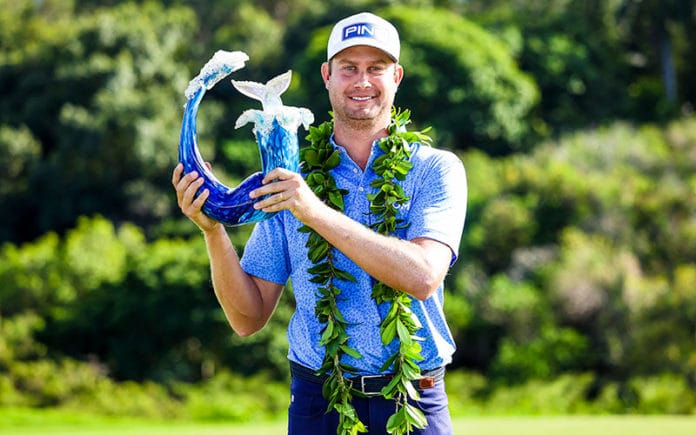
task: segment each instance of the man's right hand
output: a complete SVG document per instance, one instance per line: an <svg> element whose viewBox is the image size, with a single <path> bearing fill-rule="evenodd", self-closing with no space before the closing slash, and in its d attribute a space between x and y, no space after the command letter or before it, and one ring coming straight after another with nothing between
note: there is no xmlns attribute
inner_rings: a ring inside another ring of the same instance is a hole
<svg viewBox="0 0 696 435"><path fill-rule="evenodd" d="M178 205L184 215L188 217L193 222L205 233L210 232L222 224L212 219L203 213L202 208L210 193L207 189L204 189L198 197L194 196L203 184L205 180L194 171L183 175L184 165L180 163L173 169L172 180L172 184L176 191Z"/></svg>

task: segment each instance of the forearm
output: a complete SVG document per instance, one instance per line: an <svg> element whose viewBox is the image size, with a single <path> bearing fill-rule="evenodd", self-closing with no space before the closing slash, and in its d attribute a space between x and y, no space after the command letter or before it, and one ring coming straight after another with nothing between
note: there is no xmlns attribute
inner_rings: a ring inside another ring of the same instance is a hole
<svg viewBox="0 0 696 435"><path fill-rule="evenodd" d="M428 239L419 239L408 241L382 235L324 204L308 187L299 174L277 168L264 178L264 186L255 190L250 193L251 199L269 195L255 204L256 208L268 212L277 212L284 209L290 210L297 219L314 230L374 278L393 288L406 292L419 299L426 299L437 289L446 275L452 256L451 250L447 245Z"/></svg>
<svg viewBox="0 0 696 435"><path fill-rule="evenodd" d="M211 278L215 294L223 310L230 325L239 335L247 336L261 329L265 324L272 311L266 309L261 291L253 279L241 267L239 258L224 228L221 224L211 230L204 233L211 269Z"/></svg>
<svg viewBox="0 0 696 435"><path fill-rule="evenodd" d="M327 208L315 217L310 226L335 247L341 251L374 278L394 288L405 292L421 300L425 299L433 293L444 279L451 254L448 247L441 245L434 249L427 249L419 243L382 235L338 212Z"/></svg>
<svg viewBox="0 0 696 435"><path fill-rule="evenodd" d="M244 336L252 334L263 327L272 313L282 290L282 286L250 276L242 269L238 257L223 225L206 216L202 210L203 203L207 200L209 193L206 189L197 196L196 195L204 180L194 172L183 175L184 166L180 163L174 169L172 175L172 183L177 193L177 200L182 212L201 229L204 235L211 267L211 277L215 293L230 325L238 334Z"/></svg>

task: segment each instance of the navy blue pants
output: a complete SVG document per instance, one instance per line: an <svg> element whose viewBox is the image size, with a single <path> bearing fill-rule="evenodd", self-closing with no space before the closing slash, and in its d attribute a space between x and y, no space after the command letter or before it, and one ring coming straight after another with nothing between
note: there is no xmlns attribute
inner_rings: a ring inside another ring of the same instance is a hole
<svg viewBox="0 0 696 435"><path fill-rule="evenodd" d="M291 402L289 408L288 435L336 435L336 430L338 423L338 414L334 411L327 414L326 410L328 405L322 394L322 385L293 377L291 385ZM452 427L444 381L438 381L434 387L419 391L422 399L415 404L424 412L429 425L423 430L413 430L412 435L452 435ZM354 397L352 402L362 422L368 427L369 435L376 435L387 434L385 427L388 419L395 410L394 402L378 396L368 398Z"/></svg>

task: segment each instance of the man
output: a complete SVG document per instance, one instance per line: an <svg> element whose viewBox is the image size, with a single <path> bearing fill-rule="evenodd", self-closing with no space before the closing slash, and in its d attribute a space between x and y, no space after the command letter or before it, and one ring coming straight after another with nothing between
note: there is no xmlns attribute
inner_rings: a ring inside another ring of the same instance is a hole
<svg viewBox="0 0 696 435"><path fill-rule="evenodd" d="M314 264L307 258L306 235L297 231L304 223L336 248L336 260L356 278L356 282L341 282L341 310L348 323L349 344L361 354L360 358L344 357L359 371L353 385L361 389L365 379L372 380L389 356L381 342L379 328L382 312L371 298L371 289L375 279L413 297L412 309L422 327L417 334L423 338L420 368L424 375L435 373L434 384L419 385L421 399L417 404L428 420L427 428L412 433L433 434L450 434L451 426L441 369L451 361L454 344L443 314L443 281L457 254L466 210L466 182L463 165L454 154L423 146L414 146L411 158L413 166L402 185L409 200L399 211L407 224L393 236L380 235L368 227L377 218L370 215L370 183L376 176L371 165L383 152L376 146L377 140L387 136L395 94L405 72L399 63L400 43L397 31L390 23L372 14L361 13L338 22L333 29L327 46L327 61L320 67L334 115L334 131L330 143L341 152L340 164L331 172L339 188L347 190L344 213L331 209L313 193L301 175L279 168L267 174L263 186L249 194L254 198L269 195L257 204L257 208L278 214L256 225L240 261L222 224L212 220L200 211L208 195L206 191L195 197L203 181L195 172L183 175L182 165L175 167L172 180L180 208L203 232L210 258L212 280L216 295L233 330L241 336L247 336L261 330L272 314L287 280L291 278L297 307L288 327L289 353L293 377L289 413L289 434L336 434L337 412L326 413L327 403L322 396L321 380L315 374L321 365L324 351L319 341L323 325L315 317L317 287L306 270ZM352 403L371 434L385 433L386 421L394 411L394 403L379 396L360 397L356 396Z"/></svg>

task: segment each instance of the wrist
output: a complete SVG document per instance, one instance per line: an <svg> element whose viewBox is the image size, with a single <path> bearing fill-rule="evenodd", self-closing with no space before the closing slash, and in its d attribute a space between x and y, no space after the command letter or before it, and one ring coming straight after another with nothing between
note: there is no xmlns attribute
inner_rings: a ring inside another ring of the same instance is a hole
<svg viewBox="0 0 696 435"><path fill-rule="evenodd" d="M210 226L200 227L203 234L206 239L213 238L225 233L224 226L222 223L215 221Z"/></svg>
<svg viewBox="0 0 696 435"><path fill-rule="evenodd" d="M299 220L307 226L320 233L324 233L335 226L339 217L344 215L342 212L333 209L324 203L317 199L316 204L305 213Z"/></svg>

